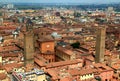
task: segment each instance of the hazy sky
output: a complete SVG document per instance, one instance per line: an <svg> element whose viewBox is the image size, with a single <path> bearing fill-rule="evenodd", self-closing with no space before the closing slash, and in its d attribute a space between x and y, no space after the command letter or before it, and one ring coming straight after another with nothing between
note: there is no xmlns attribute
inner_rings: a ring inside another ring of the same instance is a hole
<svg viewBox="0 0 120 81"><path fill-rule="evenodd" d="M0 2L5 2L3 3L10 2L21 2L21 3L25 2L29 2L32 3L30 2L34 3L32 2L37 3L109 3L116 2L120 2L120 0L0 0Z"/></svg>

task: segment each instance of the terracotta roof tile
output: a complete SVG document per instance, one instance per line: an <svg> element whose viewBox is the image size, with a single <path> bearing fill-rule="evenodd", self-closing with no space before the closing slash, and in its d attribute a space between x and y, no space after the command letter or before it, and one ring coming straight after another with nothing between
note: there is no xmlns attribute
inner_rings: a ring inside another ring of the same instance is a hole
<svg viewBox="0 0 120 81"><path fill-rule="evenodd" d="M71 50L64 47L58 46L56 49L69 55L71 55L75 53Z"/></svg>
<svg viewBox="0 0 120 81"><path fill-rule="evenodd" d="M46 72L47 72L53 77L51 78L55 80L59 79L59 77L57 71L54 70L56 69L47 69Z"/></svg>
<svg viewBox="0 0 120 81"><path fill-rule="evenodd" d="M24 65L22 64L24 63L9 63L11 64L7 64L3 65L3 68L8 72L9 72L14 68L18 68Z"/></svg>
<svg viewBox="0 0 120 81"><path fill-rule="evenodd" d="M60 79L60 81L71 81L73 80L69 77L65 77L65 78Z"/></svg>
<svg viewBox="0 0 120 81"><path fill-rule="evenodd" d="M77 60L70 60L58 62L50 63L47 65L46 64L46 68L53 68L57 67L70 65L80 63L84 62L83 61L79 59L75 59Z"/></svg>
<svg viewBox="0 0 120 81"><path fill-rule="evenodd" d="M40 66L43 67L41 66L45 66L45 63L40 60L36 58L34 59L35 63L36 63Z"/></svg>
<svg viewBox="0 0 120 81"><path fill-rule="evenodd" d="M73 76L80 75L84 75L93 73L99 71L96 69L91 69L79 70L75 69L73 70L69 70L68 72Z"/></svg>
<svg viewBox="0 0 120 81"><path fill-rule="evenodd" d="M18 47L14 46L6 46L4 47L0 47L0 52L4 52L11 51L20 50Z"/></svg>
<svg viewBox="0 0 120 81"><path fill-rule="evenodd" d="M4 80L7 76L5 73L0 73L0 80Z"/></svg>

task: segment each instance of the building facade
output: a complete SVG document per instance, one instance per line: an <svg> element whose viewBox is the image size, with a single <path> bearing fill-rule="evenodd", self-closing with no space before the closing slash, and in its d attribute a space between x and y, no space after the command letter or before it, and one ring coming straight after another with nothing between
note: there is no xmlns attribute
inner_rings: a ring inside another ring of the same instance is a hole
<svg viewBox="0 0 120 81"><path fill-rule="evenodd" d="M55 45L53 40L45 39L38 39L39 47L40 52L41 56L47 60L49 62L54 62L55 60L55 54L54 49Z"/></svg>

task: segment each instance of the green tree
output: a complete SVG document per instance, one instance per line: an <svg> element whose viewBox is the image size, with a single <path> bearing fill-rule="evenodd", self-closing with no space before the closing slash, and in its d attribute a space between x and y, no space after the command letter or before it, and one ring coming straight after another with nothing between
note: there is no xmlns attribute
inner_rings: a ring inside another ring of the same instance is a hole
<svg viewBox="0 0 120 81"><path fill-rule="evenodd" d="M80 43L78 42L76 42L70 45L74 48L79 48L80 47Z"/></svg>
<svg viewBox="0 0 120 81"><path fill-rule="evenodd" d="M81 15L82 14L78 12L74 12L74 17L80 17Z"/></svg>

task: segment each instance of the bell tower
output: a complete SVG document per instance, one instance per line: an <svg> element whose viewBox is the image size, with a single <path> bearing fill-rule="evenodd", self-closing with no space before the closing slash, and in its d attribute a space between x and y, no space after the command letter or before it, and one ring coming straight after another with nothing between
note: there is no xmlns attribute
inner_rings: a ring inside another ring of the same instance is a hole
<svg viewBox="0 0 120 81"><path fill-rule="evenodd" d="M25 64L24 62L25 66L28 64L34 64L34 37L33 28L33 24L29 18L26 23L26 32L24 34L24 54Z"/></svg>
<svg viewBox="0 0 120 81"><path fill-rule="evenodd" d="M104 62L105 48L105 38L106 32L106 28L99 28L97 31L96 45L96 52L95 59L96 63Z"/></svg>

